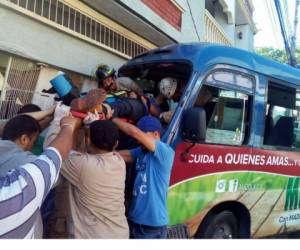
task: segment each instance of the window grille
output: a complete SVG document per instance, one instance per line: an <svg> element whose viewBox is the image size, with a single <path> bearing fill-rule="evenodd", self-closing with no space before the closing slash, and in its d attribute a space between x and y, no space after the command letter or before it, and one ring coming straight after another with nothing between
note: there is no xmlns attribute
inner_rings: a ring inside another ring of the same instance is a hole
<svg viewBox="0 0 300 250"><path fill-rule="evenodd" d="M100 22L94 18L83 13L62 1L56 0L6 0L37 15L45 18L67 29L82 35L88 39L90 39L99 44L110 48L128 57L134 57L142 53L145 53L149 48L146 47L133 40L126 37Z"/></svg>

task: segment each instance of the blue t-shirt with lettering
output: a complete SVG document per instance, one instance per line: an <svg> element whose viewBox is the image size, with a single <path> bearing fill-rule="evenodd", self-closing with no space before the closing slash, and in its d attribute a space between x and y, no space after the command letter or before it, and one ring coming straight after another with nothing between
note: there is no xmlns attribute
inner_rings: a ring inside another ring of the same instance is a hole
<svg viewBox="0 0 300 250"><path fill-rule="evenodd" d="M140 147L130 151L132 157L136 164L135 166L137 175L136 176L133 191L133 197L129 212L129 219L135 223L152 226L163 226L168 224L167 201L167 196L171 170L174 158L174 150L168 145L158 140L155 143L155 152L148 152L145 154Z"/></svg>

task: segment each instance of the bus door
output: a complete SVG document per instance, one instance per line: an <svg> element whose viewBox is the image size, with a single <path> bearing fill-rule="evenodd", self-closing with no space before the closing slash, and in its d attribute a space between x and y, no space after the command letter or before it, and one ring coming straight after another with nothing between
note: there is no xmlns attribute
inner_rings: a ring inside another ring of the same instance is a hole
<svg viewBox="0 0 300 250"><path fill-rule="evenodd" d="M250 135L250 130L251 112L253 105L253 94L255 87L255 79L249 74L233 69L226 68L214 69L205 79L192 107L202 107L205 111L206 128L204 141L201 143L190 143L183 140L177 145L172 174L168 202L170 220L171 224L187 223L189 228L190 235L197 237L205 237L210 238L215 232L203 232L199 233L199 225L209 211L216 205L229 200L237 200L241 199L246 191L240 185L249 184L248 175L249 166L251 161L259 161L259 159L251 159L251 147L248 147ZM190 126L193 126L193 116L189 122ZM239 232L227 232L230 234Z"/></svg>

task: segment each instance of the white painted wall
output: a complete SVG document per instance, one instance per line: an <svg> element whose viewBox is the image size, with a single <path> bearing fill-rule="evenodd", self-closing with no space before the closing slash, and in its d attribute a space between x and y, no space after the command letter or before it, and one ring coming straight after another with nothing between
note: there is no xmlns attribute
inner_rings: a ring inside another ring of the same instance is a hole
<svg viewBox="0 0 300 250"><path fill-rule="evenodd" d="M228 23L228 17L226 13L224 13L223 8L218 2L216 5L215 3L215 18L216 20L220 25L223 29L226 34L231 40L232 41L234 41L235 33L235 27L234 20L233 18L233 23ZM230 11L233 13L235 12L235 7L234 9Z"/></svg>
<svg viewBox="0 0 300 250"><path fill-rule="evenodd" d="M93 69L100 63L105 63L117 68L125 62L126 60L108 51L53 28L28 17L20 14L10 9L4 7L0 5L0 50L6 51L15 54L34 59L46 63L50 65L54 65L60 68L66 69L83 74L90 75Z"/></svg>
<svg viewBox="0 0 300 250"><path fill-rule="evenodd" d="M197 33L198 32L200 38L203 42L204 34L204 20L205 0L189 0L190 9L188 5L187 0L176 0L179 5L185 10L182 16L182 24L181 31L179 31L158 15L141 1L135 0L121 0L122 3L126 5L131 9L138 13L159 29L180 43L185 42L199 42L198 38ZM194 19L195 25L194 25L192 16L193 14ZM197 30L196 33L195 26Z"/></svg>
<svg viewBox="0 0 300 250"><path fill-rule="evenodd" d="M236 27L235 44L236 47L247 50L252 51L254 51L254 36L251 30L251 29L250 25L241 25ZM242 39L239 39L238 36L239 32L242 32Z"/></svg>

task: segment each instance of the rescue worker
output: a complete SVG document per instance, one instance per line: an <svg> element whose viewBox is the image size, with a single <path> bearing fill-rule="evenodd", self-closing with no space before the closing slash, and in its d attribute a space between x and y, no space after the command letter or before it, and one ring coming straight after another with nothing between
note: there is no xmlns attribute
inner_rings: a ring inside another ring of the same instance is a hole
<svg viewBox="0 0 300 250"><path fill-rule="evenodd" d="M95 73L99 88L103 88L109 93L114 94L121 91L132 92L133 92L138 95L143 95L143 91L138 85L138 84L128 77L116 77L116 73L115 69L112 68L107 65L103 64L98 66L96 71Z"/></svg>

